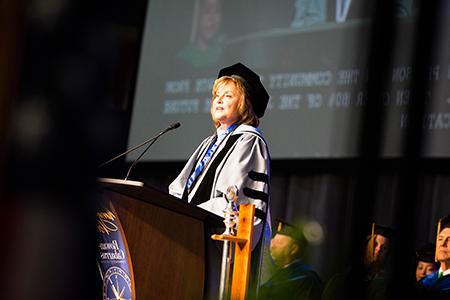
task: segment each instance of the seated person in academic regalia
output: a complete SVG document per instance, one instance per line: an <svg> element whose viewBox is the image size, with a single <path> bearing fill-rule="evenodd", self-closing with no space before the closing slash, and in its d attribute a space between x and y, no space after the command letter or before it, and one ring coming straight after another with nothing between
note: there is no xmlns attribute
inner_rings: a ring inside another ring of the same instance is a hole
<svg viewBox="0 0 450 300"><path fill-rule="evenodd" d="M272 238L270 246L270 253L275 263L279 268L260 289L258 299L296 299L309 300L320 299L322 288L322 282L317 273L308 265L303 262L300 258L306 244L306 240L299 228L285 222L279 220L276 234Z"/></svg>
<svg viewBox="0 0 450 300"><path fill-rule="evenodd" d="M429 294L436 295L436 297L443 296L450 299L450 215L448 215L441 219L438 224L436 247L436 260L439 262L440 266L438 270L424 278L421 282L423 286Z"/></svg>
<svg viewBox="0 0 450 300"><path fill-rule="evenodd" d="M367 236L365 246L364 260L362 269L358 268L358 265L353 266L342 272L336 274L330 278L326 285L322 296L322 300L350 299L352 298L363 299L371 299L375 300L388 299L389 288L392 280L388 266L389 258L391 253L393 237L393 230L389 227L373 224L371 234Z"/></svg>
<svg viewBox="0 0 450 300"><path fill-rule="evenodd" d="M427 243L418 250L416 252L416 263L415 278L418 283L422 279L438 270L439 264L435 260L435 245L431 243Z"/></svg>
<svg viewBox="0 0 450 300"><path fill-rule="evenodd" d="M387 297L387 291L389 283L391 279L389 267L388 265L389 257L392 251L393 231L391 228L379 225L375 225L374 232L367 241L366 256L364 261L365 271L364 286L366 289L366 294L369 299L382 299Z"/></svg>

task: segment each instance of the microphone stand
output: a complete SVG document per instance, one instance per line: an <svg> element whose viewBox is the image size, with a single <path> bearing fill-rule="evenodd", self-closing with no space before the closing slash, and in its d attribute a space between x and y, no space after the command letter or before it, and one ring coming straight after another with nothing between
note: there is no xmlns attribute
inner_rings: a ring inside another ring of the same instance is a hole
<svg viewBox="0 0 450 300"><path fill-rule="evenodd" d="M133 162L129 169L128 169L126 177L125 176L124 180L127 180L129 176L132 169L139 160L147 151L156 141L159 137L165 133L173 128L170 127L161 132L156 136L155 136L151 142L146 148Z"/></svg>
<svg viewBox="0 0 450 300"><path fill-rule="evenodd" d="M138 145L116 156L105 162L104 162L98 166L99 168L104 166L110 163L127 154L151 142L156 140L160 135L159 133L158 135L153 137Z"/></svg>
<svg viewBox="0 0 450 300"><path fill-rule="evenodd" d="M128 178L132 169L139 160L156 141L158 138L170 130L178 128L182 124L178 123L174 123L164 130L159 133L155 136L132 148L118 155L103 163L98 166L102 167L133 151L149 143L150 143L146 148L133 162L129 169L128 169L126 177L122 180L123 179L103 178L96 179L101 182L108 183L117 183L131 185L140 186L144 186L143 182L138 181L134 181L128 180Z"/></svg>

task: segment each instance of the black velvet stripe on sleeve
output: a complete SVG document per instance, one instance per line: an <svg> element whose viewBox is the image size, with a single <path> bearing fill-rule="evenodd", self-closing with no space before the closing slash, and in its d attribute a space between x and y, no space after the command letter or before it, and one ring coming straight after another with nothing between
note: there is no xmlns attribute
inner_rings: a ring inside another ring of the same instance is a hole
<svg viewBox="0 0 450 300"><path fill-rule="evenodd" d="M268 203L268 194L266 193L245 187L243 191L245 196L247 196L247 197L260 200L266 203Z"/></svg>
<svg viewBox="0 0 450 300"><path fill-rule="evenodd" d="M269 179L267 174L263 173L256 172L254 171L250 171L248 174L249 178L255 181L258 181L263 182L267 184L269 183Z"/></svg>
<svg viewBox="0 0 450 300"><path fill-rule="evenodd" d="M259 218L260 220L265 221L266 218L266 214L260 209L255 209L255 217Z"/></svg>

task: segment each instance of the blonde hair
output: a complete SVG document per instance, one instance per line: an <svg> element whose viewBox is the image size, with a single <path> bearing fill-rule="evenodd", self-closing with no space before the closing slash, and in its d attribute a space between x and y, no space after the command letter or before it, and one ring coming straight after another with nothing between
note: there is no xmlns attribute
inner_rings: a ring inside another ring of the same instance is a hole
<svg viewBox="0 0 450 300"><path fill-rule="evenodd" d="M237 106L237 112L239 116L238 125L244 124L253 126L258 128L259 124L259 119L256 115L254 111L253 106L249 98L248 91L248 87L246 81L242 77L235 75L229 76L223 76L215 80L212 91L212 97L211 101L210 110L213 121L216 128L220 127L220 123L214 119L214 115L212 109L212 104L218 89L229 83L233 83L237 89L239 93L239 102Z"/></svg>

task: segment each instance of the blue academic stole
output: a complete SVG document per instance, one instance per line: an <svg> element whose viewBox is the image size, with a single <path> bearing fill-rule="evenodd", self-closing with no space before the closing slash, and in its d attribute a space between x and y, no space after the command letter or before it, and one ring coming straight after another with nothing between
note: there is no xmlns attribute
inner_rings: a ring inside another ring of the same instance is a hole
<svg viewBox="0 0 450 300"><path fill-rule="evenodd" d="M237 126L237 122L228 127L227 130L218 136L216 136L214 143L211 144L208 150L203 158L197 165L194 171L189 178L186 185L188 192L190 192L191 188L196 180L203 170L208 163L210 161L216 150L228 134L234 130Z"/></svg>

